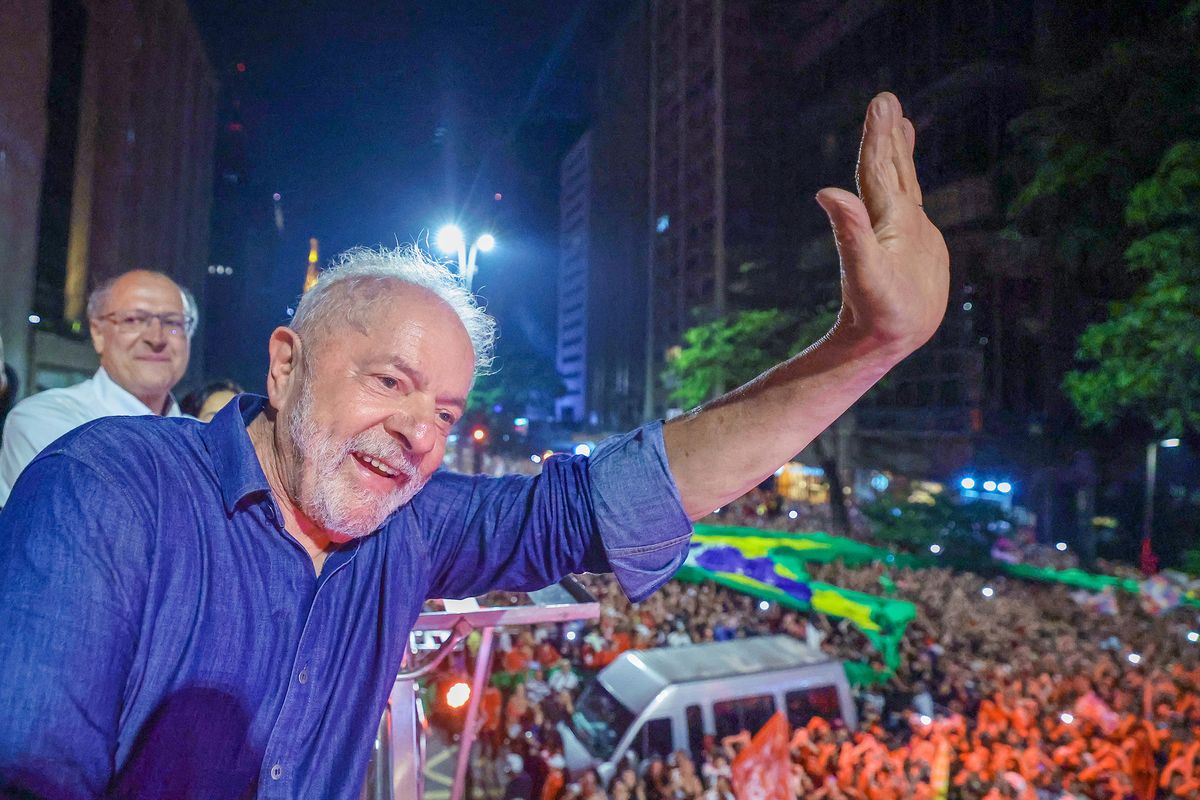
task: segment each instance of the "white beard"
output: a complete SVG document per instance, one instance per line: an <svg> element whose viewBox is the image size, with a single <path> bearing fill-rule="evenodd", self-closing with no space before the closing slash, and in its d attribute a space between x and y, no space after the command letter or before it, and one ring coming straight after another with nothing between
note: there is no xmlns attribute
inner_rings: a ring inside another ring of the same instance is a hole
<svg viewBox="0 0 1200 800"><path fill-rule="evenodd" d="M410 501L423 488L425 481L395 439L381 432L363 432L343 442L336 442L329 433L318 429L313 417L314 399L310 379L305 375L301 397L288 422L288 430L298 462L293 483L297 485L297 505L308 518L327 530L357 539L373 533L398 509ZM340 469L352 451L367 454L399 468L409 478L405 484L383 495L355 486Z"/></svg>

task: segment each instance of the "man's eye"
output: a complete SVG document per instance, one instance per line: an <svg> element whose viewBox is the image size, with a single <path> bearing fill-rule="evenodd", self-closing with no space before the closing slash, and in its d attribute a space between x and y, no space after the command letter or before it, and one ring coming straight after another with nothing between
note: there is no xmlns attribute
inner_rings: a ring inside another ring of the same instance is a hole
<svg viewBox="0 0 1200 800"><path fill-rule="evenodd" d="M388 376L380 376L379 379L380 384L385 388L390 390L398 388L399 384L399 381L392 377Z"/></svg>
<svg viewBox="0 0 1200 800"><path fill-rule="evenodd" d="M452 425L456 422L454 415L449 412L444 411L439 413L439 419L448 425Z"/></svg>

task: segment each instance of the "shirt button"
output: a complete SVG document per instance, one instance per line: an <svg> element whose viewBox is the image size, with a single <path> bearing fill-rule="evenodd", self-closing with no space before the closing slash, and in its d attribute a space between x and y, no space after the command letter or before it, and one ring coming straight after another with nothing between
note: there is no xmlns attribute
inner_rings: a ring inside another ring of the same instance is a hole
<svg viewBox="0 0 1200 800"><path fill-rule="evenodd" d="M306 668L303 668L298 675L298 680L301 685L308 683L309 675Z"/></svg>
<svg viewBox="0 0 1200 800"><path fill-rule="evenodd" d="M277 763L272 766L270 773L272 780L278 780L282 777L283 771L282 766Z"/></svg>

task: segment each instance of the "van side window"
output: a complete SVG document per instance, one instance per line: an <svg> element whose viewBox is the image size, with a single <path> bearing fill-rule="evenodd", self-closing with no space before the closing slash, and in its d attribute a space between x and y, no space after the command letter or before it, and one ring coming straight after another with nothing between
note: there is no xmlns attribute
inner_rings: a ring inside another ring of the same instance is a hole
<svg viewBox="0 0 1200 800"><path fill-rule="evenodd" d="M788 722L793 727L805 726L813 717L818 717L831 723L841 719L840 703L836 685L828 685L792 691L785 694Z"/></svg>
<svg viewBox="0 0 1200 800"><path fill-rule="evenodd" d="M639 762L657 755L665 758L673 752L673 743L671 718L660 718L647 721L631 743L630 749L637 752Z"/></svg>
<svg viewBox="0 0 1200 800"><path fill-rule="evenodd" d="M688 745L693 758L699 758L703 749L703 739L704 733L703 729L702 712L699 705L689 705L685 711L687 727Z"/></svg>
<svg viewBox="0 0 1200 800"><path fill-rule="evenodd" d="M769 720L775 710L774 700L771 695L759 695L714 703L713 709L716 733L719 738L747 731L754 735Z"/></svg>

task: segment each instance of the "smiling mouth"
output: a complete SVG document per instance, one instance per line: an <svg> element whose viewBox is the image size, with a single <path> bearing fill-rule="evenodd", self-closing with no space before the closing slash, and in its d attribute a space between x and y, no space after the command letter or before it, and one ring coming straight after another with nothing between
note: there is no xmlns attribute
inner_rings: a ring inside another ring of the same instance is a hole
<svg viewBox="0 0 1200 800"><path fill-rule="evenodd" d="M383 477L394 480L402 477L407 478L403 473L391 467L387 463L367 454L355 451L350 454L362 465L367 469L372 472Z"/></svg>

